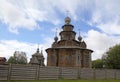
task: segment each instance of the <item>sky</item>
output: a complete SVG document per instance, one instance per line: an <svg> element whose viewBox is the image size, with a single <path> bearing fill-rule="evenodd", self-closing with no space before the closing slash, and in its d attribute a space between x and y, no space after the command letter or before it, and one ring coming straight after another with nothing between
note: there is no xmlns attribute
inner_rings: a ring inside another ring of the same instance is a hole
<svg viewBox="0 0 120 82"><path fill-rule="evenodd" d="M56 28L58 29L57 34L59 37L59 33L62 29L62 25L66 24L65 23L64 21L65 17L69 16L71 19L71 24L74 25L74 31L77 33L76 38L76 40L79 34L79 30L77 29L80 29L80 33L82 37L82 41L83 39L86 43L88 49L92 49L94 51L92 54L92 60L94 60L102 57L103 54L111 47L117 44L120 44L120 0L0 0L0 57L6 57L7 59L11 56L12 56L15 51L22 51L26 52L28 60L29 62L29 60L34 53L35 53L39 43L39 49L44 51L43 52L45 59L45 63L47 59L47 53L46 55L45 49L49 48L54 41L54 38L56 34Z"/></svg>

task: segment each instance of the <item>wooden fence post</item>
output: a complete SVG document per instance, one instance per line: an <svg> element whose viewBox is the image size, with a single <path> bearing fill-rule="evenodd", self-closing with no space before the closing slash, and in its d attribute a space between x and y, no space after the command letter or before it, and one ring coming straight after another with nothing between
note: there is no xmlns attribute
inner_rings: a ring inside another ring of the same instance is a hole
<svg viewBox="0 0 120 82"><path fill-rule="evenodd" d="M78 79L82 78L81 77L81 71L79 66L78 68Z"/></svg>
<svg viewBox="0 0 120 82"><path fill-rule="evenodd" d="M62 67L59 67L59 79L62 79Z"/></svg>
<svg viewBox="0 0 120 82"><path fill-rule="evenodd" d="M40 66L38 65L36 65L36 80L39 80L39 74Z"/></svg>
<svg viewBox="0 0 120 82"><path fill-rule="evenodd" d="M96 79L96 71L94 67L93 70L93 78Z"/></svg>
<svg viewBox="0 0 120 82"><path fill-rule="evenodd" d="M8 81L11 80L11 76L12 64L9 64L8 71L8 79L7 77Z"/></svg>
<svg viewBox="0 0 120 82"><path fill-rule="evenodd" d="M114 75L114 79L117 79L116 75L116 71L117 71L115 68Z"/></svg>
<svg viewBox="0 0 120 82"><path fill-rule="evenodd" d="M107 79L107 69L103 69L105 70L105 79Z"/></svg>

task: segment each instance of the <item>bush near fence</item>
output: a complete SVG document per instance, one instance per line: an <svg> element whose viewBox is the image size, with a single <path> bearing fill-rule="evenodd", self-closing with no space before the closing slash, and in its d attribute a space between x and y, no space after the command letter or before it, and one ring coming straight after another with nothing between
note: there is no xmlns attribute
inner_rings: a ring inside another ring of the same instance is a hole
<svg viewBox="0 0 120 82"><path fill-rule="evenodd" d="M72 67L42 67L38 65L21 65L15 64L11 64L9 65L0 65L0 80L35 80L50 79L120 79L120 70L112 69L96 69L88 68L90 69L86 68Z"/></svg>

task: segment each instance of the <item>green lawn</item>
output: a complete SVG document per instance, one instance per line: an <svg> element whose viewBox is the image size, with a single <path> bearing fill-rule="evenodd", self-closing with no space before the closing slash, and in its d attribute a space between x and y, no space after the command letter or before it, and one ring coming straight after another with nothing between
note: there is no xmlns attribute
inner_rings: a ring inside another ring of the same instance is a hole
<svg viewBox="0 0 120 82"><path fill-rule="evenodd" d="M1 82L120 82L120 80L66 80L62 79L64 80L44 80L32 81L0 81Z"/></svg>

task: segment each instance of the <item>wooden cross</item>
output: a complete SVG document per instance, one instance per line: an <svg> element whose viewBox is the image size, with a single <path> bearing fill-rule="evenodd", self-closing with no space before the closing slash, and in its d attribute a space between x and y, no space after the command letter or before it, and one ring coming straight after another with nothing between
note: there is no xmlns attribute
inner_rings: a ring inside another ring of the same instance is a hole
<svg viewBox="0 0 120 82"><path fill-rule="evenodd" d="M78 29L79 31L79 37L80 35L80 29Z"/></svg>
<svg viewBox="0 0 120 82"><path fill-rule="evenodd" d="M39 47L39 42L38 44L38 49Z"/></svg>
<svg viewBox="0 0 120 82"><path fill-rule="evenodd" d="M56 35L57 37L57 33L58 29L56 27Z"/></svg>
<svg viewBox="0 0 120 82"><path fill-rule="evenodd" d="M69 10L66 10L66 14L67 16L71 13L70 12Z"/></svg>

